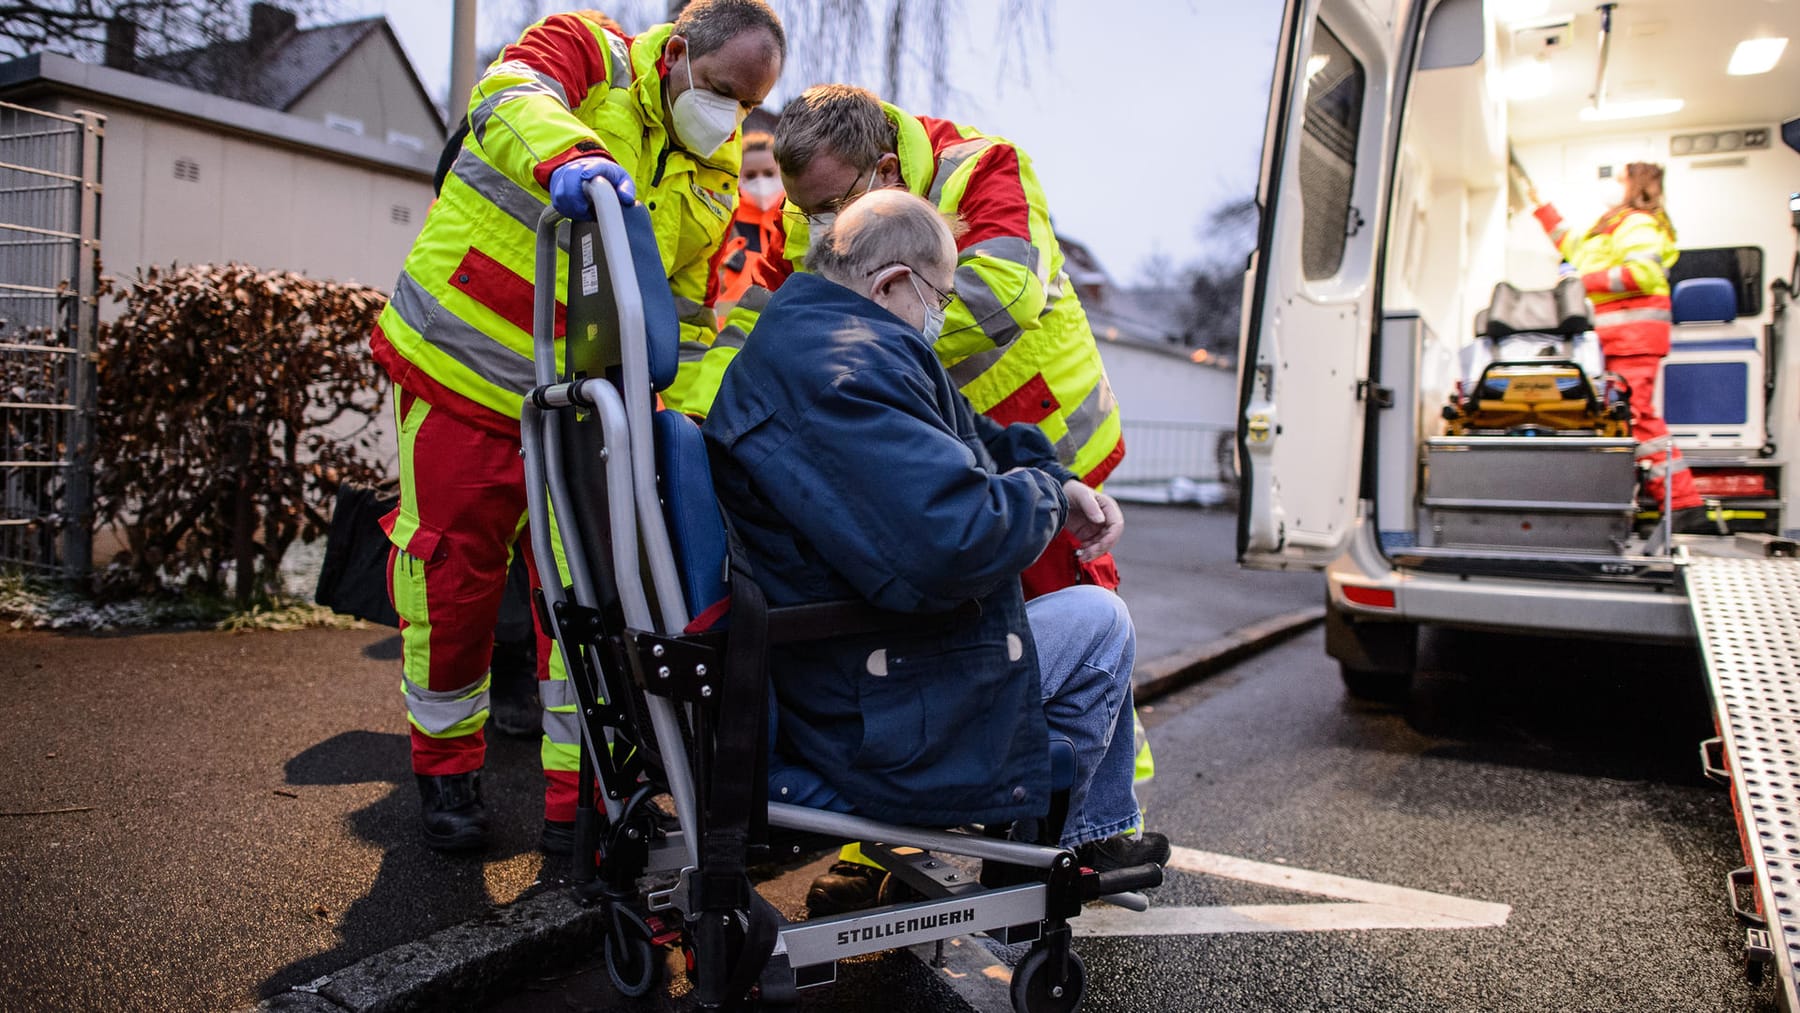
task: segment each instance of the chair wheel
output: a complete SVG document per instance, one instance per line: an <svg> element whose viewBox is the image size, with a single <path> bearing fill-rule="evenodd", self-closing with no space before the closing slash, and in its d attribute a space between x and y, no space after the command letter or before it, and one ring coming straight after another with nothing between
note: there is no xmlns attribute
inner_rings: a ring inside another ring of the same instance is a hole
<svg viewBox="0 0 1800 1013"><path fill-rule="evenodd" d="M615 906L612 913L612 926L603 939L604 956L609 979L620 994L630 999L646 995L656 983L658 967L657 950L647 923L635 912L621 906Z"/></svg>
<svg viewBox="0 0 1800 1013"><path fill-rule="evenodd" d="M1084 963L1078 954L1071 950L1067 956L1067 977L1060 983L1056 983L1047 948L1039 946L1032 948L1014 969L1010 991L1011 1003L1015 1013L1072 1013L1079 1008L1085 993L1086 980Z"/></svg>

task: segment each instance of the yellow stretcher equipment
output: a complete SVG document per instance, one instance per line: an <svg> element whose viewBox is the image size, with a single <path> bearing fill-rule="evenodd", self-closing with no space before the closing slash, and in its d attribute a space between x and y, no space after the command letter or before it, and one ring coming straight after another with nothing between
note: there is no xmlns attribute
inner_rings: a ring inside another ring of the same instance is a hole
<svg viewBox="0 0 1800 1013"><path fill-rule="evenodd" d="M1567 277L1555 290L1522 292L1505 283L1497 284L1489 308L1477 317L1476 334L1499 349L1503 340L1512 350L1488 363L1474 380L1459 382L1443 409L1447 436L1575 436L1624 438L1630 435L1629 387L1616 374L1605 373L1595 382L1572 357L1572 342L1592 327L1592 314L1578 280ZM1523 357L1516 349L1522 344L1534 353Z"/></svg>

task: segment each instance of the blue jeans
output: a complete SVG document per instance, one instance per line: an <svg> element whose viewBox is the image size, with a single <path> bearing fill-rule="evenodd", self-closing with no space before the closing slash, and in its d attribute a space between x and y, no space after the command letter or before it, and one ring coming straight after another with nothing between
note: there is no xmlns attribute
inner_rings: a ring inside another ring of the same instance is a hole
<svg viewBox="0 0 1800 1013"><path fill-rule="evenodd" d="M1026 603L1027 616L1036 645L1046 719L1052 739L1061 736L1073 743L1076 761L1067 819L1060 843L1067 848L1141 828L1141 812L1133 790L1135 752L1131 679L1135 650L1135 631L1125 603L1113 592L1085 584L1038 597Z"/></svg>
<svg viewBox="0 0 1800 1013"><path fill-rule="evenodd" d="M1075 752L1075 772L1061 845L1070 848L1141 827L1141 813L1133 791L1135 751L1131 681L1136 633L1124 602L1111 591L1088 585L1064 589L1026 602L1026 613L1038 653L1042 698L1050 737L1070 740ZM816 772L771 753L769 774L770 800L839 812L853 812L853 807ZM772 699L770 741L774 735Z"/></svg>

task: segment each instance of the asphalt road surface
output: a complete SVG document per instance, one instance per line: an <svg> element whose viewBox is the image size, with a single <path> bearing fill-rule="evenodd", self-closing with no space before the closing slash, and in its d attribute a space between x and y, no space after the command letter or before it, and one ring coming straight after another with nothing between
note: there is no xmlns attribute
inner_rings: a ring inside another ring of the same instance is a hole
<svg viewBox="0 0 1800 1013"><path fill-rule="evenodd" d="M1774 1009L1773 989L1746 983L1741 956L1742 933L1726 906L1724 876L1741 861L1728 795L1699 776L1696 747L1712 725L1693 653L1574 642L1455 634L1427 638L1423 674L1407 704L1390 706L1349 701L1314 632L1158 704L1148 719L1160 770L1145 799L1153 821L1183 849L1148 916L1092 907L1075 923L1091 983L1084 1011L1758 1011ZM908 952L843 967L838 985L805 994L804 1008L866 1010L1006 1009L1005 962L1018 954L969 941L950 949L948 970L936 971ZM498 1010L599 1009L618 1003L593 965L533 983ZM771 891L790 912L819 863L783 875ZM679 1010L685 1003L666 992L634 1008Z"/></svg>

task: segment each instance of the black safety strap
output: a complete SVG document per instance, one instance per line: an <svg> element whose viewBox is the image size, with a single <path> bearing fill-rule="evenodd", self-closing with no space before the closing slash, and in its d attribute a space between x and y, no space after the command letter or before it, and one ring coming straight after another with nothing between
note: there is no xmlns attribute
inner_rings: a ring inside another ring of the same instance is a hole
<svg viewBox="0 0 1800 1013"><path fill-rule="evenodd" d="M765 594L756 582L740 540L727 519L725 524L730 561L731 615L714 741L713 776L707 795L707 808L700 852L700 910L710 915L740 911L749 919L745 936L729 975L726 994L734 1000L746 993L757 981L774 948L779 930L779 915L752 889L745 868L749 843L766 837L767 803L768 609Z"/></svg>

